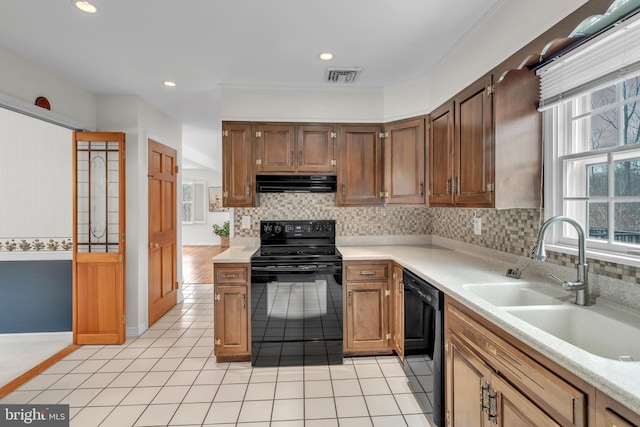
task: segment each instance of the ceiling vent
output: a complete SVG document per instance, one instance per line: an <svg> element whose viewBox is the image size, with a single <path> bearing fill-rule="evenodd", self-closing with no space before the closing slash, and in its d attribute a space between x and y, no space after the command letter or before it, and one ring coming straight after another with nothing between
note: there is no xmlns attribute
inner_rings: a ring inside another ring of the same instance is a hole
<svg viewBox="0 0 640 427"><path fill-rule="evenodd" d="M355 83L362 69L358 67L344 68L326 67L326 82L331 83L337 83L350 84Z"/></svg>

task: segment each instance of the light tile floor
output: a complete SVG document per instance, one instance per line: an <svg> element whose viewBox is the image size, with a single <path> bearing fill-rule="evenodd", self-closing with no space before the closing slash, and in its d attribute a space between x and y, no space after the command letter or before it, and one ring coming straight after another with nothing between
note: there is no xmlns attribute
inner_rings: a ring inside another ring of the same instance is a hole
<svg viewBox="0 0 640 427"><path fill-rule="evenodd" d="M52 404L61 403L70 405L71 426L179 426L256 427L351 427L372 426L376 427L429 426L418 396L413 394L400 362L396 357L346 358L344 365L269 368L252 368L250 363L217 363L213 355L213 290L211 285L184 285L185 300L157 322L139 338L129 339L121 346L83 346L3 399L2 403L33 403Z"/></svg>

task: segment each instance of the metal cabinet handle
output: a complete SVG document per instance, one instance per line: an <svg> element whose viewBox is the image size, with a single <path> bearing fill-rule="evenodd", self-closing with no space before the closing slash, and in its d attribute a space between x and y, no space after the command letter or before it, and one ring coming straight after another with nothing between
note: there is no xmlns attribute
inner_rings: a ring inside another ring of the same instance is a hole
<svg viewBox="0 0 640 427"><path fill-rule="evenodd" d="M301 149L298 154L298 164L301 165L303 164L303 152Z"/></svg>
<svg viewBox="0 0 640 427"><path fill-rule="evenodd" d="M346 186L343 182L343 184L341 184L341 189L343 202L346 197Z"/></svg>
<svg viewBox="0 0 640 427"><path fill-rule="evenodd" d="M242 294L242 305L241 305L243 310L247 309L246 308L246 295L244 294Z"/></svg>
<svg viewBox="0 0 640 427"><path fill-rule="evenodd" d="M152 248L159 248L160 244L156 242L150 242L149 245L150 250Z"/></svg>
<svg viewBox="0 0 640 427"><path fill-rule="evenodd" d="M446 194L450 195L451 194L452 178L448 178L447 180L446 189Z"/></svg>
<svg viewBox="0 0 640 427"><path fill-rule="evenodd" d="M419 196L422 197L424 196L424 182L420 182L419 187Z"/></svg>
<svg viewBox="0 0 640 427"><path fill-rule="evenodd" d="M223 273L223 277L226 278L239 278L240 276L240 274L238 273Z"/></svg>
<svg viewBox="0 0 640 427"><path fill-rule="evenodd" d="M290 152L290 159L289 164L292 165L293 165L294 156L294 152L292 149Z"/></svg>
<svg viewBox="0 0 640 427"><path fill-rule="evenodd" d="M251 184L247 184L246 187L246 196L247 198L251 196L251 188L252 188Z"/></svg>
<svg viewBox="0 0 640 427"><path fill-rule="evenodd" d="M376 275L376 272L374 271L368 271L364 270L360 272L360 275L367 276Z"/></svg>
<svg viewBox="0 0 640 427"><path fill-rule="evenodd" d="M348 291L348 306L351 306L352 304L352 291Z"/></svg>

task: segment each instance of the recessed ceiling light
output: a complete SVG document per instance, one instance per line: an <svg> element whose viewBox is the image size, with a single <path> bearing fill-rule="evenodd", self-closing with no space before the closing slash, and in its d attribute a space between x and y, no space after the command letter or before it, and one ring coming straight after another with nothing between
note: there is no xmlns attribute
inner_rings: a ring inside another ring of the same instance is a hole
<svg viewBox="0 0 640 427"><path fill-rule="evenodd" d="M328 52L322 52L324 53L320 53L319 58L324 61L329 61L333 59L333 54Z"/></svg>
<svg viewBox="0 0 640 427"><path fill-rule="evenodd" d="M168 87L176 87L176 82L167 80L163 82L164 85Z"/></svg>
<svg viewBox="0 0 640 427"><path fill-rule="evenodd" d="M97 12L97 9L95 5L88 1L84 1L76 0L78 1L74 1L74 5L80 10L86 13L90 13L92 14Z"/></svg>

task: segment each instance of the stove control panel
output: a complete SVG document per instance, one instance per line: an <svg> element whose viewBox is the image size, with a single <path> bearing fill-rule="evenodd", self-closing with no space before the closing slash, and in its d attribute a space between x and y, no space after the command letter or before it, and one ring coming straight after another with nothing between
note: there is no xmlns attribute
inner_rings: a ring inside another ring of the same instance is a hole
<svg viewBox="0 0 640 427"><path fill-rule="evenodd" d="M313 220L309 221L303 220L298 221L261 221L261 241L276 240L292 238L298 239L313 238L335 238L335 220Z"/></svg>

